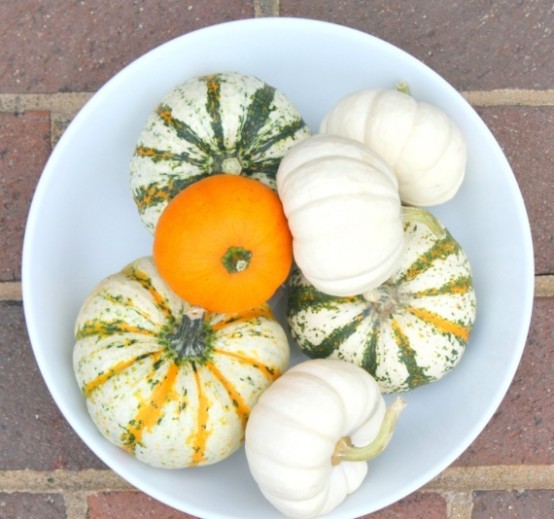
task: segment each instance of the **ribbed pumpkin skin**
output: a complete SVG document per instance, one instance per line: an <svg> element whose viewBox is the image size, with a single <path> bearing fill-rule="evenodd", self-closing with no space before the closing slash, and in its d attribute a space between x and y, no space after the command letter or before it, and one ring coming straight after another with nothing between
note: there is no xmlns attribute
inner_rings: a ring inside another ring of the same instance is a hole
<svg viewBox="0 0 554 519"><path fill-rule="evenodd" d="M384 393L406 391L439 379L453 369L460 360L467 344L476 313L476 299L472 281L470 265L466 254L446 229L440 238L423 223L408 220L405 226L405 245L400 267L389 280L370 293L350 298L333 297L319 292L309 284L298 270L293 273L290 280L291 287L288 304L287 315L293 337L304 352L311 357L343 359L361 366L374 376Z"/></svg>
<svg viewBox="0 0 554 519"><path fill-rule="evenodd" d="M234 173L256 178L275 190L275 177L280 160L292 145L312 133L297 110L283 93L253 76L230 72L204 76L190 79L166 95L149 118L139 137L130 165L130 188L142 219L148 228L152 231L163 208L175 195L192 182L215 173Z"/></svg>
<svg viewBox="0 0 554 519"><path fill-rule="evenodd" d="M280 324L275 321L268 305L238 314L206 314L201 330L204 334L204 347L195 351L178 351L183 344L179 337L186 312L198 310L176 297L161 280L150 258L141 258L101 282L91 293L80 310L75 327L74 370L92 419L106 438L150 465L167 468L178 468L215 463L230 455L241 445L249 412L263 390L286 369L289 359L289 349L286 336Z"/></svg>

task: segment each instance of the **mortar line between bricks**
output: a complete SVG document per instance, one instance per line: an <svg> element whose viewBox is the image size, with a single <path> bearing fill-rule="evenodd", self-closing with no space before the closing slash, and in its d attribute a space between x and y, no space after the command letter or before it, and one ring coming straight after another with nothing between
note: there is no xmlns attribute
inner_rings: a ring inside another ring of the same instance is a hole
<svg viewBox="0 0 554 519"><path fill-rule="evenodd" d="M255 17L270 17L279 16L279 0L253 0L254 7L254 11Z"/></svg>
<svg viewBox="0 0 554 519"><path fill-rule="evenodd" d="M457 493L461 494L478 490L554 490L554 465L498 465L494 466L454 467L448 468L433 480L422 487L421 491L430 492ZM25 470L8 470L0 471L0 492L11 493L59 493L74 492L81 493L107 491L131 491L136 489L110 469L89 469L78 471L73 471L60 469L52 471Z"/></svg>
<svg viewBox="0 0 554 519"><path fill-rule="evenodd" d="M93 96L94 92L69 92L67 93L0 93L0 112L14 113L29 111L50 111L71 114L80 110L89 99ZM554 106L554 89L537 90L525 89L494 89L490 90L461 91L461 95L474 106L505 106L512 105L535 106ZM271 2L264 2L260 0L255 4L260 6L260 12L272 12Z"/></svg>
<svg viewBox="0 0 554 519"><path fill-rule="evenodd" d="M425 491L454 492L470 492L480 490L554 490L554 465L495 465L493 466L458 467L450 467L421 489Z"/></svg>

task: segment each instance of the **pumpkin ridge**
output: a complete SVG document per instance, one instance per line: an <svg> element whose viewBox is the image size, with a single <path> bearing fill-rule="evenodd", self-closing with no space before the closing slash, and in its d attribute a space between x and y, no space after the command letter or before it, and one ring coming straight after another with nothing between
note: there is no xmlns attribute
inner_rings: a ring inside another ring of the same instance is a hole
<svg viewBox="0 0 554 519"><path fill-rule="evenodd" d="M458 254L460 250L460 246L451 236L447 231L446 236L438 240L407 268L402 273L396 282L401 283L411 281L431 268L435 261L443 260L453 254Z"/></svg>
<svg viewBox="0 0 554 519"><path fill-rule="evenodd" d="M271 319L273 318L273 314L269 305L262 305L262 306L253 308L248 310L232 314L226 315L225 318L217 322L209 324L212 331L218 331L229 325L239 322L246 321L256 318L262 318Z"/></svg>
<svg viewBox="0 0 554 519"><path fill-rule="evenodd" d="M472 277L462 275L436 288L429 288L418 291L411 294L411 297L416 298L421 298L425 297L452 294L462 295L468 293L472 288Z"/></svg>
<svg viewBox="0 0 554 519"><path fill-rule="evenodd" d="M255 155L260 155L275 145L280 142L294 137L297 132L305 128L306 124L303 119L300 117L284 125L279 127L279 132L274 135L261 134L256 142L253 142L251 146L249 146L247 150L251 161L256 163ZM277 167L281 160L276 159L275 160ZM254 148L255 154L252 153L252 148Z"/></svg>
<svg viewBox="0 0 554 519"><path fill-rule="evenodd" d="M149 208L163 203L168 202L184 189L195 182L211 175L210 173L201 173L203 174L192 175L185 178L177 176L172 176L168 183L164 184L160 182L156 182L140 186L133 191L133 195L140 213L144 213Z"/></svg>
<svg viewBox="0 0 554 519"><path fill-rule="evenodd" d="M152 336L156 336L156 331L151 330L138 326L129 325L124 319L118 319L111 321L103 321L99 319L95 320L90 320L83 323L75 335L76 340L80 340L84 338L95 336L103 337L120 333L128 333Z"/></svg>
<svg viewBox="0 0 554 519"><path fill-rule="evenodd" d="M250 412L250 408L244 400L241 394L234 388L232 383L226 378L213 362L207 362L206 367L224 388L228 395L238 417L241 421L242 428L244 431Z"/></svg>
<svg viewBox="0 0 554 519"><path fill-rule="evenodd" d="M160 352L149 352L147 353L140 354L124 361L121 361L115 365L111 366L108 370L101 373L87 383L82 387L82 391L85 397L88 398L94 390L106 383L111 378L120 374L135 363L151 356L154 356Z"/></svg>
<svg viewBox="0 0 554 519"><path fill-rule="evenodd" d="M398 347L398 356L402 364L407 368L408 376L404 383L408 386L406 387L413 388L428 383L431 379L417 363L415 352L411 346L408 337L403 333L397 319L391 319L391 326L394 340Z"/></svg>
<svg viewBox="0 0 554 519"><path fill-rule="evenodd" d="M226 155L225 139L221 114L221 105L220 101L221 95L221 76L217 75L209 75L204 78L206 82L206 104L205 108L209 118L217 150L224 155Z"/></svg>
<svg viewBox="0 0 554 519"><path fill-rule="evenodd" d="M324 358L328 357L334 352L340 349L341 345L351 336L355 333L364 321L370 311L371 310L366 309L351 319L348 323L336 328L317 345L304 343L303 348L308 355L313 358Z"/></svg>
<svg viewBox="0 0 554 519"><path fill-rule="evenodd" d="M468 341L470 330L469 326L449 320L438 314L422 308L412 307L405 307L408 312L432 327L440 333L454 336L459 341L464 344Z"/></svg>
<svg viewBox="0 0 554 519"><path fill-rule="evenodd" d="M161 381L157 380L148 399L139 399L138 409L135 418L128 423L127 430L121 436L122 443L124 448L129 451L134 451L137 444L140 444L144 433L149 431L162 419L164 406L173 400L173 388L178 372L177 364L170 362L166 374ZM153 378L158 368L156 365L147 378Z"/></svg>
<svg viewBox="0 0 554 519"><path fill-rule="evenodd" d="M187 123L173 116L173 112L171 106L161 103L156 110L157 114L163 122L165 126L174 130L178 138L191 143L194 146L200 151L208 156L212 153L210 146L206 144Z"/></svg>
<svg viewBox="0 0 554 519"><path fill-rule="evenodd" d="M248 365L256 369L265 376L268 380L272 381L277 379L281 374L280 370L276 367L270 367L260 362L254 358L249 357L235 352L227 351L216 348L213 351L214 354L225 356L236 360L240 362L241 364Z"/></svg>
<svg viewBox="0 0 554 519"><path fill-rule="evenodd" d="M150 295L156 305L168 320L172 322L175 321L175 317L172 312L170 307L169 307L167 298L160 293L154 285L151 278L148 274L136 267L132 266L127 266L122 272L129 280L138 282Z"/></svg>
<svg viewBox="0 0 554 519"><path fill-rule="evenodd" d="M241 139L237 140L247 143L251 146L255 144L258 140L262 129L268 121L271 112L275 110L273 102L275 95L276 89L266 84L264 84L253 93L250 98L250 102L247 108L243 123L239 131Z"/></svg>
<svg viewBox="0 0 554 519"><path fill-rule="evenodd" d="M378 367L377 352L381 330L377 322L375 322L368 336L368 340L365 341L365 346L363 349L363 356L360 365L371 374L375 376Z"/></svg>
<svg viewBox="0 0 554 519"><path fill-rule="evenodd" d="M102 298L107 302L115 306L120 306L129 311L131 311L140 317L152 324L157 324L152 318L151 314L147 312L142 310L137 306L132 298L121 296L123 295L115 295L107 292L102 294Z"/></svg>

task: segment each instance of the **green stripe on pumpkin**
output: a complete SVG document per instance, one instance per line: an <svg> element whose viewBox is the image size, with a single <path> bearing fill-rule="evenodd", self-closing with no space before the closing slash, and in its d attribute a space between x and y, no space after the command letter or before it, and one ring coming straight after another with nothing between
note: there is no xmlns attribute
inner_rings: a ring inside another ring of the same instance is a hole
<svg viewBox="0 0 554 519"><path fill-rule="evenodd" d="M164 177L164 182L151 183L134 190L133 195L139 210L142 213L150 207L169 202L171 200L184 189L193 183L205 177L209 176L209 172L196 175L192 175L185 177L173 176L168 179Z"/></svg>
<svg viewBox="0 0 554 519"><path fill-rule="evenodd" d="M471 276L459 276L461 277L455 278L439 287L422 290L411 294L412 297L419 298L433 296L447 295L456 294L460 295L468 293L473 288Z"/></svg>
<svg viewBox="0 0 554 519"><path fill-rule="evenodd" d="M157 107L156 112L165 125L175 131L176 135L181 139L186 141L193 145L203 153L208 155L213 151L204 139L200 138L192 128L185 122L173 116L173 112L171 107L162 103Z"/></svg>
<svg viewBox="0 0 554 519"><path fill-rule="evenodd" d="M172 323L176 320L172 312L167 298L159 292L154 285L151 277L145 272L133 265L128 266L122 270L122 274L131 281L139 283L142 288L149 293L154 303L168 321Z"/></svg>
<svg viewBox="0 0 554 519"><path fill-rule="evenodd" d="M432 267L436 261L445 260L449 255L456 254L461 250L459 244L447 233L446 237L437 241L425 252L407 268L396 282L399 284L405 282L411 281Z"/></svg>
<svg viewBox="0 0 554 519"><path fill-rule="evenodd" d="M415 352L411 346L408 338L403 332L398 322L394 319L391 319L391 325L394 339L398 347L398 354L399 362L407 368L408 372L408 376L405 381L405 384L410 388L414 388L432 381L432 377L427 376L422 368L417 363Z"/></svg>
<svg viewBox="0 0 554 519"><path fill-rule="evenodd" d="M207 96L206 103L206 112L208 113L216 147L220 154L224 155L226 151L224 130L221 115L221 105L220 101L221 97L221 83L222 77L219 75L210 75L203 78L206 82L206 92Z"/></svg>

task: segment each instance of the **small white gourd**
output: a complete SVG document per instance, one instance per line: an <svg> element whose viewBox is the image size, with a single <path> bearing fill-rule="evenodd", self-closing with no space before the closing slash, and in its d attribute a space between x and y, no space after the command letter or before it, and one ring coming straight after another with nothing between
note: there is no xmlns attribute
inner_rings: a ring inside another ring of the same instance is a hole
<svg viewBox="0 0 554 519"><path fill-rule="evenodd" d="M277 188L293 239L293 252L296 263L307 279L322 292L339 296L350 296L371 290L386 280L394 271L400 259L404 241L403 224L397 182L391 170L378 154L362 143L343 137L327 135L317 135L307 138L294 146L281 161L276 178Z"/></svg>
<svg viewBox="0 0 554 519"><path fill-rule="evenodd" d="M354 92L342 98L334 105L321 122L320 133L344 136L363 142L382 156L392 168L398 180L401 202L417 206L431 206L441 204L451 199L459 189L465 174L467 153L465 140L460 130L454 122L444 111L428 103L414 99L407 91L407 87L399 85L399 89L368 89Z"/></svg>
<svg viewBox="0 0 554 519"><path fill-rule="evenodd" d="M285 516L299 518L310 518L329 513L361 485L368 471L367 461L379 455L389 443L398 418L406 403L400 396L386 409L385 402L374 379L360 367L340 360L316 359L302 362L287 371L264 392L252 410L245 432L245 451L250 471L264 497Z"/></svg>

